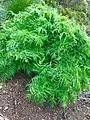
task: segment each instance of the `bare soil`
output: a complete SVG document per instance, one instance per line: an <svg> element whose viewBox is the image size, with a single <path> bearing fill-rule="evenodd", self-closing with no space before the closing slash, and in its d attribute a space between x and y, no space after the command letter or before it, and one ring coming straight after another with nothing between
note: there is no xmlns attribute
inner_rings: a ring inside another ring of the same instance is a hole
<svg viewBox="0 0 90 120"><path fill-rule="evenodd" d="M86 92L83 92L78 99L78 101L77 103L73 103L68 106L68 108L64 109L58 105L57 104L54 108L50 108L49 104L42 107L41 106L34 103L25 99L26 89L25 91L25 86L30 80L30 78L26 78L23 74L24 73L18 73L12 80L8 81L7 86L6 88L2 88L0 82L0 120L90 120L90 94Z"/></svg>

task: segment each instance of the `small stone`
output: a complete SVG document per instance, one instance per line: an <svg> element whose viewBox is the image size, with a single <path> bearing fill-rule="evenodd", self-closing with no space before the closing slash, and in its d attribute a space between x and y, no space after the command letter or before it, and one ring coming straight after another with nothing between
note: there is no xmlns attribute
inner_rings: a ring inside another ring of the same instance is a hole
<svg viewBox="0 0 90 120"><path fill-rule="evenodd" d="M4 110L8 110L8 106L4 108Z"/></svg>
<svg viewBox="0 0 90 120"><path fill-rule="evenodd" d="M86 113L83 114L86 115Z"/></svg>
<svg viewBox="0 0 90 120"><path fill-rule="evenodd" d="M88 111L90 108L88 107L87 107Z"/></svg>
<svg viewBox="0 0 90 120"><path fill-rule="evenodd" d="M4 95L6 92L7 91L3 91Z"/></svg>
<svg viewBox="0 0 90 120"><path fill-rule="evenodd" d="M2 108L3 107L0 107L0 111Z"/></svg>
<svg viewBox="0 0 90 120"><path fill-rule="evenodd" d="M38 109L41 111L41 110L40 106Z"/></svg>
<svg viewBox="0 0 90 120"><path fill-rule="evenodd" d="M4 120L5 119L1 116L0 115L0 120Z"/></svg>
<svg viewBox="0 0 90 120"><path fill-rule="evenodd" d="M83 105L84 108L87 106Z"/></svg>
<svg viewBox="0 0 90 120"><path fill-rule="evenodd" d="M80 111L79 107L78 109L77 107L77 111Z"/></svg>
<svg viewBox="0 0 90 120"><path fill-rule="evenodd" d="M10 120L8 118L4 118L6 120Z"/></svg>
<svg viewBox="0 0 90 120"><path fill-rule="evenodd" d="M0 82L0 89L2 89L2 84Z"/></svg>

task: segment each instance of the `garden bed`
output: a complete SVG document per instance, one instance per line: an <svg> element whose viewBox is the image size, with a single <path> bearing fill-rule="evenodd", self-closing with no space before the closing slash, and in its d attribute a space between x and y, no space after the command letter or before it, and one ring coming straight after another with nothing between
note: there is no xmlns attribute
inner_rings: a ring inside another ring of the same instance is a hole
<svg viewBox="0 0 90 120"><path fill-rule="evenodd" d="M32 5L28 7L25 11L20 12L17 14L11 14L14 16L12 18L6 21L0 29L0 77L3 81L2 82L7 84L6 88L2 87L2 83L0 83L0 120L90 120L90 94L84 90L89 90L90 86L89 87L90 79L90 47L89 38L86 33L83 26L77 24L74 20L70 20L66 17L58 14L56 9L49 7L46 5L36 4L38 5ZM90 29L88 26L87 31L88 35L90 35ZM77 99L77 95L83 91L81 95ZM24 74L30 75L27 78ZM77 100L77 103L71 102ZM15 75L18 70L19 72ZM20 71L21 69L24 73ZM8 81L6 80L11 79Z"/></svg>
<svg viewBox="0 0 90 120"><path fill-rule="evenodd" d="M6 88L0 88L0 118L8 118L6 119L0 119L1 120L90 120L90 95L85 92L80 96L77 103L70 104L68 108L66 110L62 110L64 109L58 105L57 104L54 108L50 108L49 104L42 107L39 107L41 106L34 103L30 102L29 101L25 99L25 86L30 79L31 78L27 78L22 74L24 73L17 73L16 78L15 76L12 80L8 81L7 86Z"/></svg>

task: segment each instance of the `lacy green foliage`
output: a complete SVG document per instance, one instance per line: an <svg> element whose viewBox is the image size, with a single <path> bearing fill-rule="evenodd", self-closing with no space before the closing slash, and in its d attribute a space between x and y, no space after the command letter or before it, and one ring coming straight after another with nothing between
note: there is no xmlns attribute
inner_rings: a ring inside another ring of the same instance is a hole
<svg viewBox="0 0 90 120"><path fill-rule="evenodd" d="M30 0L30 4L36 3L34 4L40 3L44 0Z"/></svg>
<svg viewBox="0 0 90 120"><path fill-rule="evenodd" d="M56 4L57 0L44 0L44 1L47 5L56 6Z"/></svg>
<svg viewBox="0 0 90 120"><path fill-rule="evenodd" d="M34 71L38 73L32 80L32 82L27 85L28 87L27 91L28 91L27 97L41 104L43 104L47 102L52 105L56 104L57 101L65 107L67 104L76 99L78 94L84 89L89 89L90 71L90 46L89 39L81 26L77 25L75 21L67 20L69 19L63 16L59 15L58 14L56 10L57 9L50 8L47 6L37 5L33 5L29 7L23 12L20 12L14 16L15 17L10 20L6 21L1 32L0 33L0 77L5 80L10 78L14 75L16 71L20 70L24 70L24 72L28 74L32 71Z"/></svg>

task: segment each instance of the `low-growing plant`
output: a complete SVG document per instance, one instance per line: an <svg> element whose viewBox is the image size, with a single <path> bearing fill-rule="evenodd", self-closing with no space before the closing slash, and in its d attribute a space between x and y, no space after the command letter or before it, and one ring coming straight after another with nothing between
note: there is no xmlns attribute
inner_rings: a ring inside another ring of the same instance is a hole
<svg viewBox="0 0 90 120"><path fill-rule="evenodd" d="M4 80L11 78L15 73L16 71L21 70L28 74L32 71L34 71L38 74L36 76L32 78L32 82L27 85L28 87L27 92L28 90L27 97L27 98L31 100L31 99L41 104L48 103L52 105L56 104L57 102L61 104L65 107L71 102L76 99L79 93L84 89L89 89L90 75L90 45L89 38L86 34L83 27L79 25L77 25L75 21L70 20L67 18L61 15L59 15L56 9L48 7L47 5L42 6L44 5L37 4L39 5L33 5L29 7L24 11L17 14L11 19L6 21L3 25L3 29L0 33L0 77Z"/></svg>

